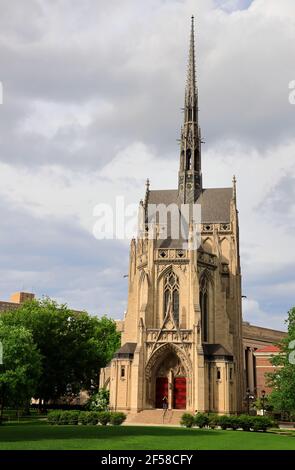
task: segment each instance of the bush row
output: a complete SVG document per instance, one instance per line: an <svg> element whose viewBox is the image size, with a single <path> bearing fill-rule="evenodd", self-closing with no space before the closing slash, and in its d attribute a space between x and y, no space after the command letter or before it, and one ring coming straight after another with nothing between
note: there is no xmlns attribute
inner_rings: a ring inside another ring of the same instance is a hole
<svg viewBox="0 0 295 470"><path fill-rule="evenodd" d="M115 425L120 425L124 422L126 418L125 414L120 412L96 411L80 411L76 410L71 411L55 410L48 413L47 419L49 424L56 425L76 425L80 424L85 425L95 425L99 424L104 425L110 424Z"/></svg>
<svg viewBox="0 0 295 470"><path fill-rule="evenodd" d="M269 428L275 426L274 422L267 416L256 416L242 415L238 416L232 415L221 415L198 413L194 415L186 413L182 416L180 424L183 426L190 428L194 426L201 428L207 427L213 429L219 426L222 430L231 429L233 430L242 429L245 431L265 431Z"/></svg>

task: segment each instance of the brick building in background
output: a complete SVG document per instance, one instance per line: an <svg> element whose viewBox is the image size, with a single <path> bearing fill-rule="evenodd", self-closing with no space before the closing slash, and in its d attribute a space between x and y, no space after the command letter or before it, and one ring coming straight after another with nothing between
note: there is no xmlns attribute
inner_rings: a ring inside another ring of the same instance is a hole
<svg viewBox="0 0 295 470"><path fill-rule="evenodd" d="M271 390L267 383L267 379L266 374L275 370L271 363L272 356L279 353L279 349L277 345L287 334L286 332L255 326L247 322L243 322L243 349L244 371L244 390L249 389L251 393L257 397L260 397L263 389L268 395Z"/></svg>
<svg viewBox="0 0 295 470"><path fill-rule="evenodd" d="M28 300L32 300L36 297L33 293L21 292L17 292L13 294L10 297L9 301L0 301L0 313L3 312L14 309L16 309L23 303Z"/></svg>
<svg viewBox="0 0 295 470"><path fill-rule="evenodd" d="M255 356L255 360L256 368L255 366L256 378L256 382L257 396L261 396L261 391L265 390L267 396L271 392L271 388L267 383L266 376L270 373L275 371L275 366L272 365L271 360L273 356L278 354L280 350L277 346L273 345L268 345L257 349L254 354Z"/></svg>

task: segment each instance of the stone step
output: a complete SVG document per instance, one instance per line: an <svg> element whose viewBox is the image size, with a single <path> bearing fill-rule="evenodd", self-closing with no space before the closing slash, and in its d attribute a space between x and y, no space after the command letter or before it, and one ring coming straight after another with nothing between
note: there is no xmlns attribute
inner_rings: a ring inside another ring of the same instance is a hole
<svg viewBox="0 0 295 470"><path fill-rule="evenodd" d="M152 410L144 410L137 413L130 413L127 415L126 424L157 424L161 425L165 424L174 425L179 425L181 417L186 410L168 410L164 411L160 409L154 409Z"/></svg>

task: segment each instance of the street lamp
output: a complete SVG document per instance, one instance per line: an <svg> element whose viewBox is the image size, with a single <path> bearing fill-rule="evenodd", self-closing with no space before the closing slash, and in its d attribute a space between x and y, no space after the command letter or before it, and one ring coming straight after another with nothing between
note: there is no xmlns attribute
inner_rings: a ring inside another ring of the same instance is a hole
<svg viewBox="0 0 295 470"><path fill-rule="evenodd" d="M247 388L246 393L247 409L247 413L249 416L250 412L250 390L251 389Z"/></svg>
<svg viewBox="0 0 295 470"><path fill-rule="evenodd" d="M247 388L246 393L247 410L248 415L250 415L250 401L254 399L255 398L251 393L250 388Z"/></svg>
<svg viewBox="0 0 295 470"><path fill-rule="evenodd" d="M262 390L261 393L262 409L262 416L264 416L265 404L266 393L265 390Z"/></svg>

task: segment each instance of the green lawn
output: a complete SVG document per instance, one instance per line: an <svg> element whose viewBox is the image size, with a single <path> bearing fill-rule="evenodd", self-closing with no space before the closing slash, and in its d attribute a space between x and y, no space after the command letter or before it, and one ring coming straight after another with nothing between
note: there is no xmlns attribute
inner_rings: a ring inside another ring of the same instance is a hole
<svg viewBox="0 0 295 470"><path fill-rule="evenodd" d="M0 427L0 450L137 450L208 450L232 450L236 449L245 450L261 450L266 449L289 450L295 450L295 436L281 435L269 433L260 433L237 431L207 430L164 427L123 426L119 427L85 426L51 426L41 421L18 424L14 423L6 424Z"/></svg>

